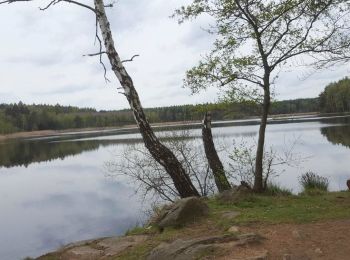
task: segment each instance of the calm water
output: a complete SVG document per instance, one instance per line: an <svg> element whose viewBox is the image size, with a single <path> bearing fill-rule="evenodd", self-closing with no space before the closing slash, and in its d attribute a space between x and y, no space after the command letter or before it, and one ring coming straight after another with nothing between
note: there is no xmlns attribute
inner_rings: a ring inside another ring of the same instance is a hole
<svg viewBox="0 0 350 260"><path fill-rule="evenodd" d="M113 179L106 177L104 163L116 159L113 155L120 154L128 144L141 141L139 134L126 134L112 135L105 135L89 137L83 136L72 136L16 141L0 144L0 259L5 260L21 259L26 256L38 256L69 242L103 236L118 235L123 233L129 228L143 220L143 209L147 208L147 201L144 206L134 192L132 185L125 179ZM283 124L272 124L268 126L267 139L268 146L273 146L275 150L281 152L297 140L294 152L307 159L297 166L285 170L275 181L284 186L299 192L298 177L306 171L311 170L330 179L332 190L346 189L345 181L350 178L350 117ZM232 148L233 140L239 142L243 140L252 144L257 137L258 126L254 125L213 128L218 146L223 147L228 151ZM190 134L200 142L200 130L192 130ZM282 172L282 167L276 169Z"/></svg>

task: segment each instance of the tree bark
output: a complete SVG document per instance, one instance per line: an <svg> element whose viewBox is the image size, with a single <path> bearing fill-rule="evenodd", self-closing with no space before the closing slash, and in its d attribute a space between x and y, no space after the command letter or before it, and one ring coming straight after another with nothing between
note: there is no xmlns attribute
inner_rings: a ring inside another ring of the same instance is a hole
<svg viewBox="0 0 350 260"><path fill-rule="evenodd" d="M254 191L259 193L263 192L265 188L263 184L263 159L264 155L265 135L267 123L267 119L270 107L270 74L266 72L264 79L264 97L263 101L261 121L259 131L258 142L256 156L254 187Z"/></svg>
<svg viewBox="0 0 350 260"><path fill-rule="evenodd" d="M211 113L207 112L204 117L202 128L202 137L205 150L206 158L208 159L209 165L213 173L215 182L219 192L222 192L231 188L231 186L227 179L223 165L217 153L213 140L211 128Z"/></svg>
<svg viewBox="0 0 350 260"><path fill-rule="evenodd" d="M123 89L130 106L146 147L156 161L162 165L173 180L174 185L182 198L193 196L199 196L199 193L192 183L189 177L186 173L182 165L172 152L167 147L163 145L155 135L145 115L137 92L134 86L132 79L127 72L115 48L109 22L105 12L105 9L103 0L94 0L97 20L101 31L107 55L109 59L112 69L119 81Z"/></svg>

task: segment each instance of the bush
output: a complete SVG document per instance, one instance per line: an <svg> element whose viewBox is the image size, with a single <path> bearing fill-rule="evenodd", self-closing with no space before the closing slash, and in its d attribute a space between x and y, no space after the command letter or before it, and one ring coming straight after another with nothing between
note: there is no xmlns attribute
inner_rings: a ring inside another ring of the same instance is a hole
<svg viewBox="0 0 350 260"><path fill-rule="evenodd" d="M302 175L299 179L299 183L302 185L304 192L308 192L314 190L314 191L327 192L328 190L329 182L328 178L320 176L313 172L309 171Z"/></svg>
<svg viewBox="0 0 350 260"><path fill-rule="evenodd" d="M292 194L291 190L290 190L286 188L281 187L277 184L272 183L268 183L266 187L265 194L273 196L291 196Z"/></svg>

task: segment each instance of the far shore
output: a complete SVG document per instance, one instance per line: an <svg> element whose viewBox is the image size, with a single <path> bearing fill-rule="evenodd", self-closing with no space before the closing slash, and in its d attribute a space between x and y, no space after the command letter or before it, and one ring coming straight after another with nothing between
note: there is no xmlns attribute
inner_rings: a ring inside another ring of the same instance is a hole
<svg viewBox="0 0 350 260"><path fill-rule="evenodd" d="M94 132L107 131L129 129L137 129L137 125L136 124L132 125L117 126L105 127L101 127L79 128L72 129L56 130L42 130L34 131L18 132L4 135L0 135L0 141L3 141L9 139L35 138L57 136L68 134L92 133ZM182 125L196 123L201 123L198 121L179 121L177 122L171 122L155 123L151 125L154 127L158 127L172 125Z"/></svg>
<svg viewBox="0 0 350 260"><path fill-rule="evenodd" d="M50 137L66 135L85 134L91 134L99 132L109 132L121 130L133 131L137 130L137 124L129 125L109 127L95 127L74 129L56 130L44 130L24 132L18 132L4 135L0 135L0 142L5 140L16 139L39 138ZM283 120L298 120L303 119L307 120L312 117L330 117L340 115L338 112L336 115L335 113L321 114L318 112L312 112L310 113L284 114L274 115L270 115L270 123L274 123L283 122ZM197 120L198 121L182 121L172 122L152 123L152 127L160 129L165 128L176 128L180 126L186 126L199 127L201 122ZM244 125L247 124L258 124L259 117L250 117L234 120L223 121L217 122L213 122L213 126L222 126L226 123L229 124L235 123ZM341 114L342 115L350 115L349 113Z"/></svg>

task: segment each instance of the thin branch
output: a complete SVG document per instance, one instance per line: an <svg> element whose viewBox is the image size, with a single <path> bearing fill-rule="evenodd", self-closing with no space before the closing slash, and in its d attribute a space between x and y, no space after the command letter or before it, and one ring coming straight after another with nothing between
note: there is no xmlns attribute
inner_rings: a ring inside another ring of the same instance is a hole
<svg viewBox="0 0 350 260"><path fill-rule="evenodd" d="M134 55L130 58L132 59L122 60L121 62L123 63L128 62L132 62L134 58L141 56L137 54L135 55Z"/></svg>
<svg viewBox="0 0 350 260"><path fill-rule="evenodd" d="M96 9L90 6L76 1L70 0L60 0L62 1L73 4L86 8L90 10L96 14L98 12L95 10Z"/></svg>
<svg viewBox="0 0 350 260"><path fill-rule="evenodd" d="M93 53L91 54L87 54L83 55L84 57L88 56L89 57L98 56L103 54L107 54L107 52L106 51L102 51L102 52Z"/></svg>

